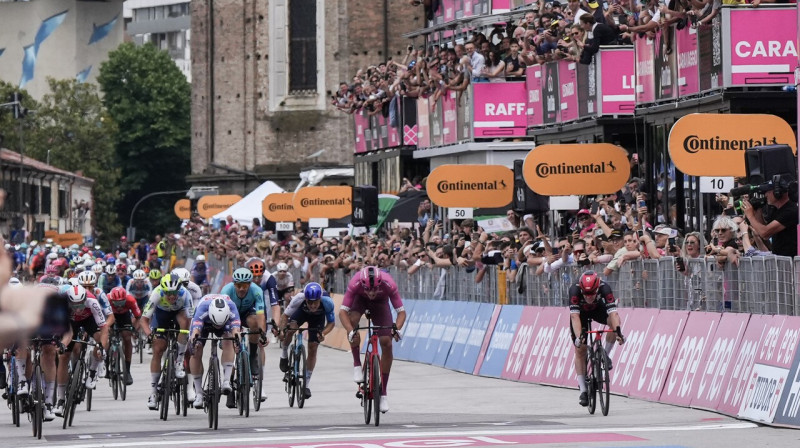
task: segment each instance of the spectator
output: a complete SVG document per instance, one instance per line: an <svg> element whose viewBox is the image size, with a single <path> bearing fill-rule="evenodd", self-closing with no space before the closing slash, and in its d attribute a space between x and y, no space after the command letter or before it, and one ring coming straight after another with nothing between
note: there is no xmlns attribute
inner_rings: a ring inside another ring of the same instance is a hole
<svg viewBox="0 0 800 448"><path fill-rule="evenodd" d="M493 50L489 52L488 64L484 66L483 73L483 77L488 78L490 82L505 82L506 72L505 63L501 58L500 52L497 50Z"/></svg>
<svg viewBox="0 0 800 448"><path fill-rule="evenodd" d="M470 42L465 45L466 52L470 59L468 67L468 71L473 80L479 79L482 75L485 64L485 59L483 55L476 51L476 47L474 42Z"/></svg>
<svg viewBox="0 0 800 448"><path fill-rule="evenodd" d="M762 212L757 212L746 198L742 202L742 209L750 224L753 231L763 239L772 239L772 252L776 255L797 257L797 235L796 231L798 223L798 203L790 199L789 188L796 188L792 178L785 177L788 175L781 175L778 185L774 185L772 189L765 192L767 204L777 209L769 220L765 220Z"/></svg>
<svg viewBox="0 0 800 448"><path fill-rule="evenodd" d="M520 58L519 51L520 47L518 42L513 42L510 44L509 55L504 59L506 77L520 77L525 75L525 65Z"/></svg>
<svg viewBox="0 0 800 448"><path fill-rule="evenodd" d="M604 269L603 274L607 276L618 270L625 261L635 260L640 258L641 254L638 249L639 242L635 233L631 231L627 231L623 233L615 229L609 239L612 243L612 247L615 251L613 257Z"/></svg>
<svg viewBox="0 0 800 448"><path fill-rule="evenodd" d="M580 20L582 28L586 31L587 35L592 36L585 43L580 59L581 64L591 64L593 56L598 52L601 45L610 45L616 43L617 39L617 35L616 31L604 23L597 22L595 17L587 14L582 16Z"/></svg>

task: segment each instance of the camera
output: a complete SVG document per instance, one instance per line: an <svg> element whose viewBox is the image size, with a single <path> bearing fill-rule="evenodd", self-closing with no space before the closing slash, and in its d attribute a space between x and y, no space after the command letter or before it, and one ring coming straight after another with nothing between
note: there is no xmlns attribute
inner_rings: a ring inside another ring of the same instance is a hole
<svg viewBox="0 0 800 448"><path fill-rule="evenodd" d="M502 252L498 250L490 251L488 254L481 257L481 262L485 265L494 265L503 264L503 259Z"/></svg>

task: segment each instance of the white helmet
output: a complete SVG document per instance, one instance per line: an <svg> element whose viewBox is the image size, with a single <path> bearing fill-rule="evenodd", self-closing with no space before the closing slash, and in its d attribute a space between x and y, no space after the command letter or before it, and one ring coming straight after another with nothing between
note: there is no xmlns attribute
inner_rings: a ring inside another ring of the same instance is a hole
<svg viewBox="0 0 800 448"><path fill-rule="evenodd" d="M48 252L46 259L50 260L54 260L58 258L58 256L56 252L50 252L49 254Z"/></svg>
<svg viewBox="0 0 800 448"><path fill-rule="evenodd" d="M223 298L218 297L213 299L208 308L208 316L211 323L217 327L223 327L228 321L231 314L231 310L227 303Z"/></svg>
<svg viewBox="0 0 800 448"><path fill-rule="evenodd" d="M137 270L136 266L132 264L131 264L127 266L127 271L128 275L132 275L133 272Z"/></svg>
<svg viewBox="0 0 800 448"><path fill-rule="evenodd" d="M101 266L104 270L107 265L107 262L103 259L102 258L98 258L96 262L96 264Z"/></svg>
<svg viewBox="0 0 800 448"><path fill-rule="evenodd" d="M68 280L68 284L72 286L80 286L80 283L77 277L73 277Z"/></svg>
<svg viewBox="0 0 800 448"><path fill-rule="evenodd" d="M23 286L21 282L18 278L14 277L13 277L9 279L8 285L13 288L23 287L21 286Z"/></svg>
<svg viewBox="0 0 800 448"><path fill-rule="evenodd" d="M174 276L178 278L181 283L188 282L192 281L191 280L191 275L189 271L187 269L183 268L176 268L170 273Z"/></svg>
<svg viewBox="0 0 800 448"><path fill-rule="evenodd" d="M77 303L82 302L86 299L87 295L86 291L84 287L80 285L72 286L67 290L67 295L70 302Z"/></svg>
<svg viewBox="0 0 800 448"><path fill-rule="evenodd" d="M86 269L91 269L95 264L96 263L92 260L91 259L84 261L84 263L83 264Z"/></svg>
<svg viewBox="0 0 800 448"><path fill-rule="evenodd" d="M114 276L116 272L115 267L113 264L107 264L107 267L106 265L105 270L106 274Z"/></svg>
<svg viewBox="0 0 800 448"><path fill-rule="evenodd" d="M93 260L92 259L92 256L90 254L86 253L81 257L84 262Z"/></svg>
<svg viewBox="0 0 800 448"><path fill-rule="evenodd" d="M100 264L96 264L92 266L91 271L96 274L97 277L103 273L103 266L100 265Z"/></svg>
<svg viewBox="0 0 800 448"><path fill-rule="evenodd" d="M147 274L142 270L138 269L134 271L132 275L134 280L144 280L147 278Z"/></svg>
<svg viewBox="0 0 800 448"><path fill-rule="evenodd" d="M70 279L68 279L65 277L59 277L59 285L69 285L70 283Z"/></svg>
<svg viewBox="0 0 800 448"><path fill-rule="evenodd" d="M118 256L117 259L119 260L123 260L127 259L127 254L125 252L121 252Z"/></svg>
<svg viewBox="0 0 800 448"><path fill-rule="evenodd" d="M196 261L199 262L204 261L206 260L205 256L201 254L196 257Z"/></svg>
<svg viewBox="0 0 800 448"><path fill-rule="evenodd" d="M97 282L97 277L94 272L90 271L84 271L78 275L78 280L80 284L84 286L89 285L93 287Z"/></svg>
<svg viewBox="0 0 800 448"><path fill-rule="evenodd" d="M286 263L282 262L280 263L278 263L276 268L278 272L279 271L288 271L288 266Z"/></svg>

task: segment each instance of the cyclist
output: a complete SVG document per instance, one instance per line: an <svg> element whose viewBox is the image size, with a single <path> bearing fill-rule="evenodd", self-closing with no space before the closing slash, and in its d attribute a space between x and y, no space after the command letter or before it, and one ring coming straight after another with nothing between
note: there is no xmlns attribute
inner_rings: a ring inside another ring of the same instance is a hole
<svg viewBox="0 0 800 448"><path fill-rule="evenodd" d="M276 280L276 285L279 302L285 307L291 299L291 295L294 291L295 283L292 274L288 272L288 265L283 262L277 264L274 276Z"/></svg>
<svg viewBox="0 0 800 448"><path fill-rule="evenodd" d="M64 341L70 341L67 347L67 351L60 355L57 374L57 402L55 416L63 416L66 386L68 382L68 366L70 357L79 353L80 349L71 340L79 334L81 327L85 332L84 338L94 336L96 340L99 332L99 339L107 344L108 340L108 327L103 308L94 296L81 285L64 285L60 291L67 294L69 305L69 317L71 329L64 336ZM97 363L97 357L92 357L93 364Z"/></svg>
<svg viewBox="0 0 800 448"><path fill-rule="evenodd" d="M610 286L601 280L596 272L590 270L584 272L577 283L571 286L569 290L570 302L570 328L575 348L574 366L580 391L579 402L581 406L588 406L588 397L585 378L586 370L586 332L589 325L589 319L598 323L609 326L616 333L607 333L604 348L609 354L615 341L622 345L625 341L621 331L619 317L616 310L617 304ZM609 357L609 371L612 367Z"/></svg>
<svg viewBox="0 0 800 448"><path fill-rule="evenodd" d="M147 275L143 270L139 269L139 270L134 271L132 278L125 287L126 291L135 298L140 309L143 308L152 292L152 286L147 280Z"/></svg>
<svg viewBox="0 0 800 448"><path fill-rule="evenodd" d="M396 283L389 274L381 271L375 266L367 266L355 274L348 285L339 313L339 318L348 335L354 362L354 382L361 383L362 373L360 354L360 334L355 329L364 311L369 310L373 321L376 326L392 326L392 318L389 306L390 301L397 314L397 321L394 330L388 329L376 330L379 337L379 341L382 352L381 361L381 399L380 412L387 412L389 408L386 390L393 359L392 350L392 339L398 341L400 337L397 331L402 329L406 319L406 315Z"/></svg>
<svg viewBox="0 0 800 448"><path fill-rule="evenodd" d="M105 273L99 279L99 284L101 288L106 294L110 292L115 286L116 280L116 271L114 263L108 263L105 268Z"/></svg>
<svg viewBox="0 0 800 448"><path fill-rule="evenodd" d="M210 332L219 337L238 337L241 329L241 320L235 304L228 296L220 294L204 296L195 312L191 328L191 338L193 342L193 353L190 363L191 372L194 378L195 397L193 407L202 410L204 393L202 385L204 368L202 359L203 353L204 341L196 341L198 337L207 338ZM223 353L222 360L224 366L223 377L227 383L230 391L229 380L233 366L234 356L232 341L226 339L222 344Z"/></svg>
<svg viewBox="0 0 800 448"><path fill-rule="evenodd" d="M252 375L262 375L264 355L263 346L267 344L266 335L265 304L263 294L260 287L252 282L254 276L247 268L240 268L233 272L233 281L222 288L221 294L228 296L236 306L242 322L252 331L262 330L260 337L256 334L249 335L250 362L251 366L256 366L256 355L262 362L262 371L252 371ZM232 394L227 394L231 391L229 376L224 376L223 381L222 392L229 395L227 406L235 405ZM266 401L266 392L262 390L261 402ZM228 365L224 363L226 370ZM232 361L227 364L232 365Z"/></svg>
<svg viewBox="0 0 800 448"><path fill-rule="evenodd" d="M178 278L182 285L190 294L192 298L192 310L196 308L203 296L201 288L195 283L191 281L191 274L186 268L176 268L172 270L171 275Z"/></svg>
<svg viewBox="0 0 800 448"><path fill-rule="evenodd" d="M151 319L155 315L159 328L177 328L188 330L190 322L189 308L191 304L191 298L189 292L180 286L180 280L168 274L162 277L160 285L152 293L142 315L142 323L141 328L149 339L153 333L150 326ZM150 365L151 375L151 394L148 400L148 409L157 410L157 387L161 374L161 359L166 347L164 335L159 334L153 342L153 354ZM187 342L187 335L180 334L178 338L178 359L183 358L186 350ZM185 375L182 361L174 363L176 378L183 379Z"/></svg>
<svg viewBox="0 0 800 448"><path fill-rule="evenodd" d="M265 304L268 302L271 308L273 322L279 322L281 315L281 301L277 288L276 278L267 271L264 261L259 258L253 257L246 263L246 267L253 273L253 282L260 286L264 296Z"/></svg>
<svg viewBox="0 0 800 448"><path fill-rule="evenodd" d="M119 328L128 325L137 329L138 320L141 316L141 311L134 296L128 293L124 287L116 287L110 293L108 297L115 319L115 323ZM122 333L126 370L124 380L126 385L131 385L133 381L130 370L132 351L132 335L130 330L124 330ZM130 319L132 313L134 320Z"/></svg>
<svg viewBox="0 0 800 448"><path fill-rule="evenodd" d="M311 397L309 385L313 370L315 368L318 346L333 329L335 324L334 304L328 293L323 290L320 284L313 282L306 285L303 291L293 297L281 318L281 328L286 328L280 359L280 370L286 373L289 369L288 352L292 337L296 329L304 323L308 322L308 353L304 395L306 399Z"/></svg>
<svg viewBox="0 0 800 448"><path fill-rule="evenodd" d="M197 256L194 264L191 271L192 279L196 284L200 286L203 291L207 293L209 287L208 278L208 269L205 256L201 254Z"/></svg>
<svg viewBox="0 0 800 448"><path fill-rule="evenodd" d="M96 288L97 278L93 271L83 271L78 276L78 283L99 302L103 310L107 324L112 325L115 320L106 295L101 288ZM95 353L99 360L99 364L95 363L95 360L89 364L89 378L87 378L86 387L91 389L95 388L99 372L99 377L105 377L106 373L105 358L105 352L108 348L108 338L106 334L106 338L102 341L97 338L95 338L99 345Z"/></svg>
<svg viewBox="0 0 800 448"><path fill-rule="evenodd" d="M161 278L162 278L162 274L160 270L151 268L150 272L148 275L149 280L152 288L153 289L157 288L160 284Z"/></svg>
<svg viewBox="0 0 800 448"><path fill-rule="evenodd" d="M54 285L58 285L59 279L59 269L57 264L50 263L45 269L45 274L38 279L38 283L50 284Z"/></svg>

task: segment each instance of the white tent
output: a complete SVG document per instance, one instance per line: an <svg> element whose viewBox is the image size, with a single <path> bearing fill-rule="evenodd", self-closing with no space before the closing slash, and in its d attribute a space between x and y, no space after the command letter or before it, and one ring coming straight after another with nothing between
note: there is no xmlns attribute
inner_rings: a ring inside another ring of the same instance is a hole
<svg viewBox="0 0 800 448"><path fill-rule="evenodd" d="M261 185L243 198L227 209L213 216L212 219L219 219L224 221L229 214L241 225L251 226L254 218L259 218L263 225L262 203L266 196L271 194L284 192L284 190L272 181L266 181Z"/></svg>

